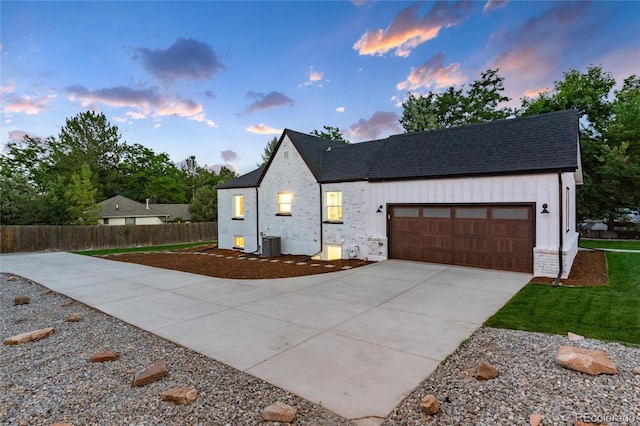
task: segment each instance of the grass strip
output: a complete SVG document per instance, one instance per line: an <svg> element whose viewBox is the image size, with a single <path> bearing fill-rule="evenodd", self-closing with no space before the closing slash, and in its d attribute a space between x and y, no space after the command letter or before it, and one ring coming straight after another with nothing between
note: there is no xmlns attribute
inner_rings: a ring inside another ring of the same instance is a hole
<svg viewBox="0 0 640 426"><path fill-rule="evenodd" d="M622 240L612 240L590 239L581 239L579 245L584 248L601 249L615 249L636 250L640 250L640 241Z"/></svg>
<svg viewBox="0 0 640 426"><path fill-rule="evenodd" d="M103 249L96 250L74 251L72 253L91 256L96 256L114 254L130 253L139 252L161 251L185 249L188 248L202 246L213 245L217 243L217 241L211 241L207 242L201 242L169 245L151 246L127 248Z"/></svg>
<svg viewBox="0 0 640 426"><path fill-rule="evenodd" d="M493 327L557 334L564 334L571 332L595 339L640 345L640 253L607 252L605 255L609 278L609 285L602 287L556 287L538 284L528 284L518 293L499 311L487 320L485 325Z"/></svg>

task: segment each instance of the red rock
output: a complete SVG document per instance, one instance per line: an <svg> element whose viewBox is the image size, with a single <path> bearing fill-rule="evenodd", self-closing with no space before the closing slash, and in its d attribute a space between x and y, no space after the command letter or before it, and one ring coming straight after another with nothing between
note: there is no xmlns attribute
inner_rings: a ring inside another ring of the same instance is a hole
<svg viewBox="0 0 640 426"><path fill-rule="evenodd" d="M477 366L476 375L477 380L486 380L494 378L499 375L497 369L487 362L483 361L480 361Z"/></svg>
<svg viewBox="0 0 640 426"><path fill-rule="evenodd" d="M69 423L53 423L52 426L73 426L73 424Z"/></svg>
<svg viewBox="0 0 640 426"><path fill-rule="evenodd" d="M18 277L13 275L11 275L6 279L11 282L13 281L17 281L18 279Z"/></svg>
<svg viewBox="0 0 640 426"><path fill-rule="evenodd" d="M27 296L16 296L14 300L14 305L19 305L30 304L30 298Z"/></svg>
<svg viewBox="0 0 640 426"><path fill-rule="evenodd" d="M91 358L91 362L108 362L117 360L118 357L116 352L117 351L111 350L103 352L94 354Z"/></svg>
<svg viewBox="0 0 640 426"><path fill-rule="evenodd" d="M172 402L176 404L183 405L191 403L197 399L197 391L195 387L173 387L161 393L161 400L166 401Z"/></svg>
<svg viewBox="0 0 640 426"><path fill-rule="evenodd" d="M584 340L584 336L579 335L569 332L567 336L569 341L575 341Z"/></svg>
<svg viewBox="0 0 640 426"><path fill-rule="evenodd" d="M568 346L563 346L558 349L556 357L556 363L566 368L592 375L605 374L617 374L617 367L612 363L608 356L605 352L596 350L590 350Z"/></svg>
<svg viewBox="0 0 640 426"><path fill-rule="evenodd" d="M55 329L49 326L48 328L36 330L24 333L5 339L3 343L5 345L17 345L27 343L33 341L39 340L55 333Z"/></svg>
<svg viewBox="0 0 640 426"><path fill-rule="evenodd" d="M65 302L62 305L62 307L67 307L73 304L74 302L73 300L69 300Z"/></svg>
<svg viewBox="0 0 640 426"><path fill-rule="evenodd" d="M577 421L575 424L575 426L607 426L606 423L593 423Z"/></svg>
<svg viewBox="0 0 640 426"><path fill-rule="evenodd" d="M640 367L635 367L634 369L633 367L633 371L635 374L639 374L640 376Z"/></svg>
<svg viewBox="0 0 640 426"><path fill-rule="evenodd" d="M45 289L41 291L40 295L46 295L52 293L52 290L48 289Z"/></svg>
<svg viewBox="0 0 640 426"><path fill-rule="evenodd" d="M543 417L542 415L536 413L529 415L529 422L530 426L538 426L541 424Z"/></svg>
<svg viewBox="0 0 640 426"><path fill-rule="evenodd" d="M83 320L83 318L80 314L76 313L71 313L66 319L67 322L78 322Z"/></svg>
<svg viewBox="0 0 640 426"><path fill-rule="evenodd" d="M262 415L263 420L268 421L273 421L287 423L291 423L294 419L297 413L297 408L281 402L277 402L267 407L263 412Z"/></svg>
<svg viewBox="0 0 640 426"><path fill-rule="evenodd" d="M166 360L162 360L155 363L144 369L140 370L136 372L134 377L133 384L134 387L139 387L158 380L166 376L168 373L166 365Z"/></svg>
<svg viewBox="0 0 640 426"><path fill-rule="evenodd" d="M422 398L420 406L421 410L424 414L431 415L437 414L440 410L439 405L435 396L433 395L427 395Z"/></svg>

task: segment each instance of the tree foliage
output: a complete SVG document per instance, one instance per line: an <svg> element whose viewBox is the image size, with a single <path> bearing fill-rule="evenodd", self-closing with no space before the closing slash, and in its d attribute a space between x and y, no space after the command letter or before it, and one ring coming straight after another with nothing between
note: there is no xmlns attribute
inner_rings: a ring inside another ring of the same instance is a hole
<svg viewBox="0 0 640 426"><path fill-rule="evenodd" d="M452 86L441 93L430 92L422 96L417 97L412 94L403 104L403 112L400 122L406 132L414 132L459 126L467 124L485 122L509 117L514 113L510 108L499 105L511 99L503 95L504 89L504 78L499 75L497 70L490 69L482 73L480 79L472 83L466 93L461 88L457 89Z"/></svg>
<svg viewBox="0 0 640 426"><path fill-rule="evenodd" d="M272 138L267 144L264 149L264 151L261 156L262 160L262 162L256 166L261 167L262 167L266 165L275 151L275 149L279 140L277 137Z"/></svg>
<svg viewBox="0 0 640 426"><path fill-rule="evenodd" d="M71 178L71 183L65 192L65 197L68 204L67 209L71 225L94 225L98 223L99 207L96 202L97 189L93 186L91 178L92 174L90 167L87 163L83 163L81 168L80 173L74 173Z"/></svg>
<svg viewBox="0 0 640 426"><path fill-rule="evenodd" d="M345 139L342 133L338 127L334 127L326 125L324 125L323 130L319 131L320 130L315 129L310 132L311 135L317 136L328 140L332 140L342 142L348 144L351 142Z"/></svg>
<svg viewBox="0 0 640 426"><path fill-rule="evenodd" d="M202 222L217 221L217 189L212 185L206 185L197 189L189 207L189 211L192 216L192 221L197 222Z"/></svg>

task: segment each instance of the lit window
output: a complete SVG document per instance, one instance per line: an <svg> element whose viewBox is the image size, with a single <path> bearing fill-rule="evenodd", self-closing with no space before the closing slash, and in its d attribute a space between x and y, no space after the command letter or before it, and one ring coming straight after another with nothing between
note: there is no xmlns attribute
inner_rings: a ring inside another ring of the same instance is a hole
<svg viewBox="0 0 640 426"><path fill-rule="evenodd" d="M233 243L234 248L239 249L243 249L244 247L244 237L242 236L234 236L234 245Z"/></svg>
<svg viewBox="0 0 640 426"><path fill-rule="evenodd" d="M234 195L233 207L233 211L234 217L239 218L245 217L244 216L244 199L243 195Z"/></svg>
<svg viewBox="0 0 640 426"><path fill-rule="evenodd" d="M288 193L278 193L278 213L281 214L291 214L291 212L292 194Z"/></svg>
<svg viewBox="0 0 640 426"><path fill-rule="evenodd" d="M331 260L342 259L342 245L334 244L324 244L326 260Z"/></svg>
<svg viewBox="0 0 640 426"><path fill-rule="evenodd" d="M342 221L342 191L326 191L325 194L326 216L326 220L331 221Z"/></svg>

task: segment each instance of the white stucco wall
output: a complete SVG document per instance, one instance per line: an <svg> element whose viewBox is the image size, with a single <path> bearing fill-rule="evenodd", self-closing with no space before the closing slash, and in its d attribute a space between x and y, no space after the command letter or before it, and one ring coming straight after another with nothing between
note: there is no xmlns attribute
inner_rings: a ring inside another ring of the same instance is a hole
<svg viewBox="0 0 640 426"><path fill-rule="evenodd" d="M155 225L164 223L161 218L154 216L148 217L135 217L135 225ZM108 218L108 222L107 226L112 226L117 225L119 226L126 225L126 219L123 217L116 218ZM100 218L99 223L104 225L104 220Z"/></svg>
<svg viewBox="0 0 640 426"><path fill-rule="evenodd" d="M234 189L218 189L218 247L225 249L234 249L234 236L243 236L245 243L244 252L251 253L258 250L256 202L256 188L238 188ZM242 195L244 198L244 219L235 218L233 208L233 199L235 195Z"/></svg>
<svg viewBox="0 0 640 426"><path fill-rule="evenodd" d="M258 194L259 206L259 227L264 236L281 236L281 250L283 254L302 254L313 255L321 251L320 232L321 209L320 186L287 136L285 136L279 148L275 153L271 163L261 183ZM278 216L277 194L287 192L292 194L291 216Z"/></svg>

